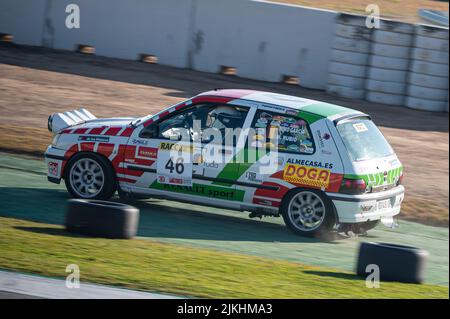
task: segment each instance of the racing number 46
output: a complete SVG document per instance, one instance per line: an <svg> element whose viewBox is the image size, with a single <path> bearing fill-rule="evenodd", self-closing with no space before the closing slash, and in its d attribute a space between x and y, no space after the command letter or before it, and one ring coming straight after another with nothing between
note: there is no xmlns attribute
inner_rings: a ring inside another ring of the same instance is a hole
<svg viewBox="0 0 450 319"><path fill-rule="evenodd" d="M183 158L181 157L177 158L175 165L173 159L171 156L165 166L166 169L170 171L171 175L175 169L177 174L181 175L184 171L184 165Z"/></svg>

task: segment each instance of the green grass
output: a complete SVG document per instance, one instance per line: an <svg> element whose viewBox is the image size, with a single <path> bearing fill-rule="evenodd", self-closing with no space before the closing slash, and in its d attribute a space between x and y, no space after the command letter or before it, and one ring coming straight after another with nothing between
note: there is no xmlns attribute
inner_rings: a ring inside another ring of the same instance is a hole
<svg viewBox="0 0 450 319"><path fill-rule="evenodd" d="M129 240L113 240L75 236L68 233L60 226L37 223L15 219L0 217L0 268L54 277L66 277L65 269L68 264L74 263L79 265L82 281L120 286L137 289L163 292L187 296L213 298L448 298L448 287L428 285L418 285L395 283L381 283L381 289L366 289L365 281L348 273L325 268L306 266L301 264L184 246L139 239ZM340 253L331 250L330 254Z"/></svg>

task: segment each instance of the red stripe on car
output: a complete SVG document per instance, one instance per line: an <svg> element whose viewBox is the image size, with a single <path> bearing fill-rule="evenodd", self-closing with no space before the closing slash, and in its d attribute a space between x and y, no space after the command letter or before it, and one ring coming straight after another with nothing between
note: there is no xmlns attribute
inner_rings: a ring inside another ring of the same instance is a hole
<svg viewBox="0 0 450 319"><path fill-rule="evenodd" d="M87 128L79 128L75 130L74 133L75 134L82 134L87 133L85 132L89 129Z"/></svg>
<svg viewBox="0 0 450 319"><path fill-rule="evenodd" d="M154 122L154 120L152 119L147 120L146 122L144 122L143 126L146 127Z"/></svg>
<svg viewBox="0 0 450 319"><path fill-rule="evenodd" d="M104 125L103 127L98 127L92 128L90 132L88 133L93 135L97 135L101 134L101 132L105 129Z"/></svg>
<svg viewBox="0 0 450 319"><path fill-rule="evenodd" d="M126 128L120 135L120 136L124 136L128 137L131 136L131 135L134 130L134 128L129 127L131 128Z"/></svg>
<svg viewBox="0 0 450 319"><path fill-rule="evenodd" d="M135 180L128 178L120 177L116 179L120 182L135 183L136 183L136 180Z"/></svg>
<svg viewBox="0 0 450 319"><path fill-rule="evenodd" d="M123 128L119 127L112 127L108 129L104 134L105 135L113 136L117 135L117 133Z"/></svg>
<svg viewBox="0 0 450 319"><path fill-rule="evenodd" d="M278 207L280 206L280 202L277 201L273 201L269 199L253 198L253 203L256 204L261 205L274 207Z"/></svg>
<svg viewBox="0 0 450 319"><path fill-rule="evenodd" d="M80 143L80 150L83 151L90 151L92 152L94 150L95 142L84 142Z"/></svg>
<svg viewBox="0 0 450 319"><path fill-rule="evenodd" d="M255 196L271 198L278 199L282 199L284 196L289 190L290 189L286 187L276 183L270 182L265 182L261 185L266 186L272 186L278 187L278 190L261 189L261 188L257 189L255 192Z"/></svg>
<svg viewBox="0 0 450 319"><path fill-rule="evenodd" d="M227 97L215 96L199 96L192 99L192 103L194 104L206 102L221 103L227 103L236 98Z"/></svg>
<svg viewBox="0 0 450 319"><path fill-rule="evenodd" d="M144 171L133 170L127 169L120 167L119 166L116 170L116 173L120 174L124 174L134 176L139 177L143 175Z"/></svg>
<svg viewBox="0 0 450 319"><path fill-rule="evenodd" d="M103 155L108 158L112 153L114 149L114 144L108 143L99 143L97 150L97 152Z"/></svg>

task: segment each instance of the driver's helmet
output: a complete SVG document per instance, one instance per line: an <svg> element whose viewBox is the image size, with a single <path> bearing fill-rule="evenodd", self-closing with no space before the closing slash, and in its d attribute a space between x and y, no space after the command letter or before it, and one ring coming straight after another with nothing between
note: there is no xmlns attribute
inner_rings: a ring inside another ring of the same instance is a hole
<svg viewBox="0 0 450 319"><path fill-rule="evenodd" d="M219 106L208 113L207 117L207 121L206 123L207 127L211 127L219 129L228 128L235 128L239 127L242 123L242 119L243 117L241 113L234 108L229 106Z"/></svg>

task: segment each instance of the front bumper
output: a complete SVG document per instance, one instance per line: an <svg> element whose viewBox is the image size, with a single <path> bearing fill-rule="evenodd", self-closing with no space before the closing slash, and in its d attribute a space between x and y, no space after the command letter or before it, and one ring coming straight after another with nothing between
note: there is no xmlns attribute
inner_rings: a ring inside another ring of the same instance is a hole
<svg viewBox="0 0 450 319"><path fill-rule="evenodd" d="M64 157L65 151L60 149L55 148L51 146L49 146L46 151L44 156L45 158L47 169L47 177L48 181L59 184L61 180L64 169L65 164L67 159Z"/></svg>
<svg viewBox="0 0 450 319"><path fill-rule="evenodd" d="M340 223L356 223L377 220L387 217L392 217L400 213L401 205L404 198L404 187L401 185L387 191L376 193L372 193L360 195L350 195L334 193L329 193L327 194L331 199L336 209L338 217Z"/></svg>

